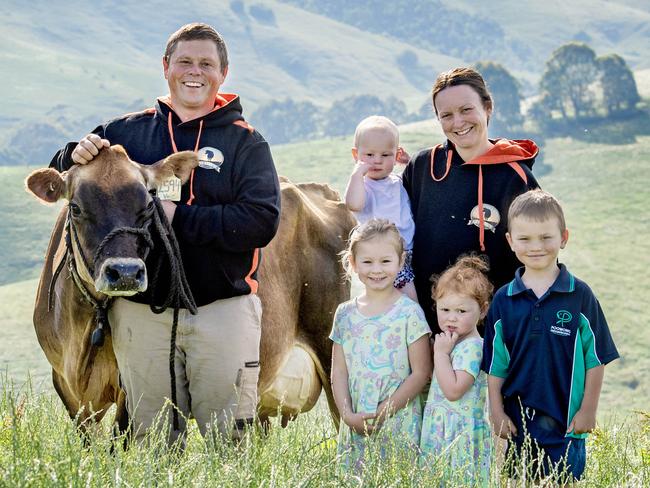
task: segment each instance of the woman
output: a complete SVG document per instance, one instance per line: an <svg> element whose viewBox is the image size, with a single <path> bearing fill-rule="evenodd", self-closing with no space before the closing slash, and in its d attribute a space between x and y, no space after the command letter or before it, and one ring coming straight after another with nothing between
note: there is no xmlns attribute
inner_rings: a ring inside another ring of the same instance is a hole
<svg viewBox="0 0 650 488"><path fill-rule="evenodd" d="M533 141L524 140L488 139L488 124L493 108L493 103L482 76L473 68L456 68L438 76L432 91L433 107L447 139L444 144L421 151L411 159L403 174L403 183L410 198L415 225L413 248L413 266L418 297L433 333L439 332L436 315L432 309L430 276L442 272L462 254L476 252L487 255L490 262L489 280L498 288L513 279L515 271L519 264L506 241L508 207L516 196L528 190L539 186L531 171L538 149Z"/></svg>

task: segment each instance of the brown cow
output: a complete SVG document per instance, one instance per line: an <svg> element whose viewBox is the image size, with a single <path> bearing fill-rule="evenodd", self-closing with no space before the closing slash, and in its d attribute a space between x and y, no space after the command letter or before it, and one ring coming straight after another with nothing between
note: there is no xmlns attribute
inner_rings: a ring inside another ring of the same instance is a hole
<svg viewBox="0 0 650 488"><path fill-rule="evenodd" d="M343 280L343 270L338 255L345 247L348 236L356 222L353 215L340 200L338 194L327 185L312 183L294 185L286 179L281 180L281 221L275 238L264 251L260 274L259 294L263 307L258 413L262 420L276 413L278 406L282 405L283 424L294 415L311 409L324 387L334 421L338 426L338 414L333 398L330 385L331 343L328 337L337 305L350 297L350 283Z"/></svg>
<svg viewBox="0 0 650 488"><path fill-rule="evenodd" d="M53 369L54 386L71 416L83 422L92 415L95 420L100 420L112 403L118 403L116 421L123 430L127 420L124 392L119 388L117 366L109 333L103 347L92 346L91 337L96 326L94 309L74 282L73 267L93 299L101 301L112 295L126 296L141 291L148 285L143 260L145 238L136 230L143 227L152 200L147 190L172 172L184 181L197 162L193 153L178 153L152 166L143 166L130 161L120 145L103 150L91 164L74 167L62 175L51 169L37 170L26 181L28 189L42 201L53 202L65 197L70 203L63 208L53 231L39 285L34 314L34 322L38 339ZM295 184L282 180L282 219L276 237L264 251L259 275L260 283L259 293L263 308L259 413L262 421L280 411L284 422L299 412L311 409L324 387L334 420L339 421L329 382L331 343L327 339L336 305L349 297L349 285L342 281L342 269L338 258L355 219L340 201L337 193L324 184ZM66 234L75 251L65 257ZM66 269L57 275L56 270L64 257L68 262ZM65 228L68 219L74 222L77 236ZM94 256L93 264L85 266L83 262ZM115 234L116 228L133 230ZM81 218L90 212L92 219Z"/></svg>
<svg viewBox="0 0 650 488"><path fill-rule="evenodd" d="M38 288L33 319L38 340L52 368L53 383L70 416L84 429L89 418L99 421L113 402L117 404L116 421L122 431L126 428L128 420L125 404L125 394L118 385L118 370L109 334L102 348L91 344L91 337L96 327L96 311L91 302L102 304L109 296L128 296L147 289L147 278L143 258L144 251L142 230L151 211L152 200L148 191L173 173L184 182L199 161L193 152L178 153L152 166L142 166L130 161L121 145L101 151L93 164L74 167L62 174L51 168L34 171L26 180L27 189L44 202L53 203L64 197L69 202L61 211L52 233ZM128 230L121 232L106 240L107 234L119 228Z"/></svg>

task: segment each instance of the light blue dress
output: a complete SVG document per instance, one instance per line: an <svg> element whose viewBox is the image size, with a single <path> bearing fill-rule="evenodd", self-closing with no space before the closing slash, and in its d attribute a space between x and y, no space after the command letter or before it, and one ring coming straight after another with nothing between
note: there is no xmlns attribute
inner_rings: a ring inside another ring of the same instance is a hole
<svg viewBox="0 0 650 488"><path fill-rule="evenodd" d="M378 405L395 391L412 372L408 357L408 346L424 335L431 334L420 305L402 295L386 313L369 318L359 312L355 299L343 303L337 308L330 339L342 346L348 373L349 390L354 413L376 413ZM371 436L372 440L403 445L415 455L420 437L422 409L420 399L416 398L384 423L379 431ZM356 469L360 468L363 462L368 438L354 432L342 421L338 441L338 452L344 465Z"/></svg>
<svg viewBox="0 0 650 488"><path fill-rule="evenodd" d="M444 395L434 374L425 407L420 445L423 456L423 463L427 464L427 456L441 456L452 468L463 470L469 482L483 487L488 483L491 454L491 432L486 414L487 378L480 368L484 341L479 337L470 337L455 345L451 353L452 366L454 370L466 371L476 379L465 395L456 401L449 401Z"/></svg>

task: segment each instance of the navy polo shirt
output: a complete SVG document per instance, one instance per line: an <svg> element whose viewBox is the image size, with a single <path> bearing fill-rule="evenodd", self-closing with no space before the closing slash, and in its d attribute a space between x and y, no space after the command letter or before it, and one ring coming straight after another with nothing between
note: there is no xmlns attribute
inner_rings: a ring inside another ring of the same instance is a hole
<svg viewBox="0 0 650 488"><path fill-rule="evenodd" d="M539 298L523 283L521 276L525 268L521 267L516 272L515 279L498 290L489 309L486 323L482 369L490 375L505 378L501 393L505 400L519 397L523 405L543 412L567 427L581 405L584 394L586 371L591 368L606 364L619 357L601 307L588 285L570 274L564 265L559 264L560 273L556 280L543 296ZM569 434L575 437L585 437L587 434Z"/></svg>

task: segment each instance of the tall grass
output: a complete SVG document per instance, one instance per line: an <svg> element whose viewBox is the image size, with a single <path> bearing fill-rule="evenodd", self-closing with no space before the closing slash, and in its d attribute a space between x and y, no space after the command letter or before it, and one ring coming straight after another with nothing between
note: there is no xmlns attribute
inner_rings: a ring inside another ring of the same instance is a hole
<svg viewBox="0 0 650 488"><path fill-rule="evenodd" d="M0 486L128 487L132 486L321 487L380 486L384 487L421 486L465 486L467 482L460 472L451 472L444 456L420 467L412 454L389 450L385 458L378 455L379 447L371 442L367 465L360 473L341 470L336 450L336 433L323 403L313 411L300 416L283 429L277 423L265 434L258 429L251 429L238 446L217 436L202 439L195 424L191 422L185 450L168 449L161 434L149 434L144 441L125 450L120 447L122 438L112 439L110 423L105 421L90 432L85 446L57 397L44 393L34 393L28 385L19 391L5 382L0 401ZM615 421L597 430L588 442L588 463L584 479L578 486L650 486L650 414L640 414ZM495 463L490 486L501 486L505 481Z"/></svg>

